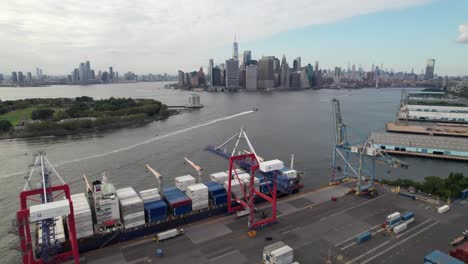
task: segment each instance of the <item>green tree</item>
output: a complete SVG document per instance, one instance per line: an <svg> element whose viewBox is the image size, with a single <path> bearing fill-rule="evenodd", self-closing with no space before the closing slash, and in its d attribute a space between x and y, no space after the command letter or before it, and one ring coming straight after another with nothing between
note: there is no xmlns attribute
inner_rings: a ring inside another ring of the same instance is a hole
<svg viewBox="0 0 468 264"><path fill-rule="evenodd" d="M0 131L6 132L10 130L12 127L12 125L10 121L6 120L0 120Z"/></svg>
<svg viewBox="0 0 468 264"><path fill-rule="evenodd" d="M49 120L53 118L54 114L55 111L51 109L45 108L40 108L42 109L37 109L32 111L31 118L34 120Z"/></svg>

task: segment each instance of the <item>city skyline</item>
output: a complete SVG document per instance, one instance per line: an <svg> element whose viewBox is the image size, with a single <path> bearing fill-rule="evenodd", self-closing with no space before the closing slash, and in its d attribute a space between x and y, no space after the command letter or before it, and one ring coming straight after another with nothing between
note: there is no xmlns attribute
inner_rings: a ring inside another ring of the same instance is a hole
<svg viewBox="0 0 468 264"><path fill-rule="evenodd" d="M110 4L108 9L101 11L97 8L90 11L86 1L75 3L61 2L36 8L34 1L20 1L14 5L0 4L4 16L0 20L0 35L4 41L0 45L0 56L3 62L0 66L0 72L7 75L14 71L33 72L36 67L43 68L49 75L68 75L69 71L64 71L85 58L92 60L95 68L106 69L110 64L124 72L166 72L174 74L179 69L206 68L206 57L223 62L232 51L232 40L235 33L239 45L237 53L241 61L244 50L251 50L257 59L265 55L287 56L289 62L300 56L303 62L319 61L324 68L345 67L348 61L367 69L373 64L378 65L384 64L384 68L409 72L413 69L417 73L424 69L424 63L427 58L435 58L437 62L435 75L468 75L468 67L465 63L468 59L468 18L463 11L468 9L468 3L464 1L399 0L395 1L373 0L348 1L340 0L329 3L318 1L297 2L287 4L272 0L266 3L242 1L232 7L218 2L213 6L206 2L183 5L179 3L143 3L133 7L123 2ZM84 21L79 28L75 26L76 21ZM167 10L176 10L168 15Z"/></svg>

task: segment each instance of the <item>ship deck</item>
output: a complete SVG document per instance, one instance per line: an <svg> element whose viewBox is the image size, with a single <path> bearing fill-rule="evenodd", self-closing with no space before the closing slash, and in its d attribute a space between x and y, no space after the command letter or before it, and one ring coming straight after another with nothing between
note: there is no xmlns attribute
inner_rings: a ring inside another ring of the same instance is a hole
<svg viewBox="0 0 468 264"><path fill-rule="evenodd" d="M443 136L468 137L468 125L446 124L417 125L409 124L402 123L390 122L386 124L386 129L388 132L407 133L419 134Z"/></svg>
<svg viewBox="0 0 468 264"><path fill-rule="evenodd" d="M468 227L465 220L468 215L468 201L457 201L447 213L441 214L435 212L433 204L417 200L412 200L387 191L381 187L380 196L370 199L343 194L350 188L345 185L327 187L314 191L301 193L278 201L278 223L260 230L255 238L248 238L247 233L247 217L239 218L232 216L223 216L182 227L186 230L184 235L158 243L148 238L121 244L95 251L82 256L82 263L168 263L221 263L225 264L236 263L261 263L263 247L278 241L282 241L294 248L294 258L301 263L324 263L330 253L332 263L421 263L425 255L435 249L447 252L450 248L449 242ZM388 214L398 211L402 213L408 210L415 212L415 221L409 225L407 230L397 235L388 233L380 227ZM355 244L352 239L360 233L369 230L373 234L372 239L361 244ZM155 252L158 247L164 251L164 257L156 257ZM339 197L337 201L330 201L331 196ZM268 236L271 240L267 241Z"/></svg>

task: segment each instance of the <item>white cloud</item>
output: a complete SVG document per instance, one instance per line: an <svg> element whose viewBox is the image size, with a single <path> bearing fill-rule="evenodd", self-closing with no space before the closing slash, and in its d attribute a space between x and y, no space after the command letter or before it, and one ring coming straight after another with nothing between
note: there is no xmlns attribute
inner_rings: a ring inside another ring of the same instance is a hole
<svg viewBox="0 0 468 264"><path fill-rule="evenodd" d="M116 0L91 1L87 0L18 0L13 3L8 1L0 1L0 56L1 60L0 71L10 71L14 69L42 66L50 73L68 73L81 61L89 58L96 68L103 68L111 63L116 68L141 72L174 71L178 68L194 67L203 63L210 57L214 48L222 47L232 42L234 32L242 42L257 40L285 31L310 25L328 23L355 16L381 11L404 8L424 3L430 0L337 0L333 1L313 0L240 0L236 1L204 0L144 0L138 1Z"/></svg>
<svg viewBox="0 0 468 264"><path fill-rule="evenodd" d="M468 22L459 26L458 28L460 32L460 34L456 41L460 43L467 44L468 44Z"/></svg>

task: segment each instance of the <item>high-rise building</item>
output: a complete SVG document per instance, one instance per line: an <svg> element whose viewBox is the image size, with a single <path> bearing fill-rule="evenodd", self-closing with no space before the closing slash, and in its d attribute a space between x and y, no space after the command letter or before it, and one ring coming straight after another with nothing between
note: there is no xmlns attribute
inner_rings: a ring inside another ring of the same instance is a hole
<svg viewBox="0 0 468 264"><path fill-rule="evenodd" d="M298 61L299 60L295 59L293 61L293 71L298 71Z"/></svg>
<svg viewBox="0 0 468 264"><path fill-rule="evenodd" d="M256 90L257 88L257 66L255 65L248 65L246 68L246 89L249 90Z"/></svg>
<svg viewBox="0 0 468 264"><path fill-rule="evenodd" d="M226 61L226 79L225 77L226 83L226 88L229 90L237 90L239 87L239 61L236 59L231 59Z"/></svg>
<svg viewBox="0 0 468 264"><path fill-rule="evenodd" d="M178 85L179 87L183 87L185 83L185 75L183 71L179 70L178 73Z"/></svg>
<svg viewBox="0 0 468 264"><path fill-rule="evenodd" d="M22 72L20 70L18 73L18 82L20 83L24 83L24 76Z"/></svg>
<svg viewBox="0 0 468 264"><path fill-rule="evenodd" d="M429 59L426 61L425 78L426 80L430 80L434 78L434 71L435 63L435 59Z"/></svg>
<svg viewBox="0 0 468 264"><path fill-rule="evenodd" d="M218 66L214 66L212 70L212 86L218 87L216 86L222 86L222 78L220 68Z"/></svg>
<svg viewBox="0 0 468 264"><path fill-rule="evenodd" d="M335 67L334 76L334 84L335 84L339 85L341 81L341 74L342 76L341 68L339 67Z"/></svg>
<svg viewBox="0 0 468 264"><path fill-rule="evenodd" d="M101 81L104 83L108 83L110 81L109 77L109 73L107 71L103 71L105 72L102 72L101 77Z"/></svg>
<svg viewBox="0 0 468 264"><path fill-rule="evenodd" d="M80 82L85 82L86 78L86 72L85 74L86 70L85 63L80 63L79 68L79 76Z"/></svg>
<svg viewBox="0 0 468 264"><path fill-rule="evenodd" d="M244 50L243 57L243 64L245 68L247 66L250 65L250 61L252 60L251 52L250 50L246 50L245 52Z"/></svg>
<svg viewBox="0 0 468 264"><path fill-rule="evenodd" d="M238 44L236 40L236 36L234 37L233 48L233 53L232 58L233 60L237 60L239 59L238 48Z"/></svg>
<svg viewBox="0 0 468 264"><path fill-rule="evenodd" d="M240 87L245 89L246 87L246 69L244 68L240 68L239 73L239 83Z"/></svg>
<svg viewBox="0 0 468 264"><path fill-rule="evenodd" d="M258 89L262 89L273 88L274 86L274 72L273 68L274 62L274 56L263 56L258 62L257 72L258 84Z"/></svg>
<svg viewBox="0 0 468 264"><path fill-rule="evenodd" d="M36 69L36 76L37 80L41 80L41 77L40 70L37 66Z"/></svg>
<svg viewBox="0 0 468 264"><path fill-rule="evenodd" d="M31 83L32 81L32 76L31 72L27 72L27 82Z"/></svg>
<svg viewBox="0 0 468 264"><path fill-rule="evenodd" d="M297 71L301 71L301 57L298 57L296 58L297 62Z"/></svg>
<svg viewBox="0 0 468 264"><path fill-rule="evenodd" d="M296 89L300 88L301 74L301 73L297 71L293 71L292 73L291 71L291 83L290 85L291 89Z"/></svg>
<svg viewBox="0 0 468 264"><path fill-rule="evenodd" d="M114 73L113 68L111 65L109 68L109 81L113 81L114 79Z"/></svg>
<svg viewBox="0 0 468 264"><path fill-rule="evenodd" d="M285 57L284 54L281 63L280 84L283 89L289 89L290 87L290 69Z"/></svg>
<svg viewBox="0 0 468 264"><path fill-rule="evenodd" d="M90 72L90 79L96 80L94 79L96 79L95 72L96 71L92 70Z"/></svg>
<svg viewBox="0 0 468 264"><path fill-rule="evenodd" d="M209 63L207 75L208 75L208 85L212 86L213 81L212 76L212 72L214 64L214 60L213 59L209 59Z"/></svg>
<svg viewBox="0 0 468 264"><path fill-rule="evenodd" d="M309 79L307 73L306 68L305 68L301 70L300 77L300 88L305 89L310 87Z"/></svg>
<svg viewBox="0 0 468 264"><path fill-rule="evenodd" d="M1 84L4 80L4 78L3 74L0 74L0 82Z"/></svg>
<svg viewBox="0 0 468 264"><path fill-rule="evenodd" d="M310 64L308 64L305 68L306 70L309 82L309 87L313 87L314 86L313 81L314 83L314 75L313 66Z"/></svg>
<svg viewBox="0 0 468 264"><path fill-rule="evenodd" d="M71 75L72 75L72 81L73 83L77 83L79 80L79 70L76 68L75 68Z"/></svg>
<svg viewBox="0 0 468 264"><path fill-rule="evenodd" d="M91 79L91 71L90 62L88 61L86 61L85 66L85 80L87 80Z"/></svg>
<svg viewBox="0 0 468 264"><path fill-rule="evenodd" d="M14 83L18 83L18 81L17 72L12 72L11 82Z"/></svg>
<svg viewBox="0 0 468 264"><path fill-rule="evenodd" d="M185 73L185 78L184 85L189 88L191 87L191 78L190 73L186 72L188 73Z"/></svg>

